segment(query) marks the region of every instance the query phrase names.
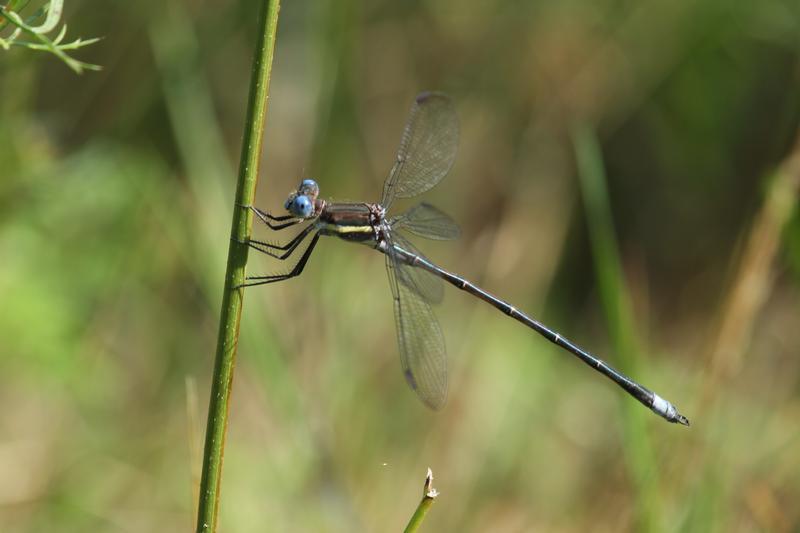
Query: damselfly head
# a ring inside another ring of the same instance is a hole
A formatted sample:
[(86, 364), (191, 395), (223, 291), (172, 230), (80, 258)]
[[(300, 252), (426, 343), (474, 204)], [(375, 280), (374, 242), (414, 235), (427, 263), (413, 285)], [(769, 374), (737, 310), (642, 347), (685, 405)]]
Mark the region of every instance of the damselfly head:
[(291, 193), (287, 199), (284, 206), (292, 215), (302, 218), (310, 218), (316, 211), (317, 198), (319, 194), (319, 186), (314, 180), (304, 179), (295, 192)]

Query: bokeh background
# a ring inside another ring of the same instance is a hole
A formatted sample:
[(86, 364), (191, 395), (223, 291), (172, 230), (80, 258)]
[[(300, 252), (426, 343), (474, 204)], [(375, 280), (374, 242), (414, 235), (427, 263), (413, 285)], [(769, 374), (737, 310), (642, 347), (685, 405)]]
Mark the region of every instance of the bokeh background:
[[(794, 0), (731, 2), (727, 0), (393, 1), (323, 0), (282, 5), (258, 197), (260, 207), (279, 213), (287, 193), (304, 177), (314, 177), (333, 200), (377, 201), (414, 94), (425, 89), (445, 90), (457, 104), (461, 122), (460, 154), (450, 176), (426, 196), (462, 223), (463, 237), (455, 243), (418, 243), (431, 259), (511, 301), (673, 401), (692, 421), (691, 429), (667, 424), (570, 356), (488, 306), (452, 288), (437, 313), (448, 341), (450, 400), (442, 412), (429, 412), (407, 388), (400, 373), (384, 259), (368, 249), (325, 238), (300, 279), (246, 291), (223, 480), (220, 531), (399, 531), (414, 511), (428, 465), (441, 494), (423, 526), (425, 531), (799, 531), (800, 512), (800, 221), (794, 210), (800, 173), (800, 5)], [(257, 11), (257, 1), (72, 2), (66, 2), (67, 35), (104, 38), (76, 55), (105, 69), (78, 77), (52, 56), (21, 49), (0, 52), (0, 527), (11, 532), (187, 531), (193, 527), (199, 468)], [(282, 265), (251, 254), (250, 273), (280, 272)]]

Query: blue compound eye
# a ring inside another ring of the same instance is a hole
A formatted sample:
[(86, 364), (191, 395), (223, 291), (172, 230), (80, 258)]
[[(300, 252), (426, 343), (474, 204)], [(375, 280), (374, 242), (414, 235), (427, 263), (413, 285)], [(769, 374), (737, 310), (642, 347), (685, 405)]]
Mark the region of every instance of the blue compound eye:
[(319, 186), (314, 180), (310, 179), (304, 179), (301, 183), (298, 189), (298, 193), (302, 195), (306, 195), (312, 197), (316, 197), (319, 193)]
[(293, 199), (288, 207), (289, 212), (295, 216), (303, 218), (309, 217), (313, 212), (313, 205), (310, 199), (304, 195), (299, 195)]

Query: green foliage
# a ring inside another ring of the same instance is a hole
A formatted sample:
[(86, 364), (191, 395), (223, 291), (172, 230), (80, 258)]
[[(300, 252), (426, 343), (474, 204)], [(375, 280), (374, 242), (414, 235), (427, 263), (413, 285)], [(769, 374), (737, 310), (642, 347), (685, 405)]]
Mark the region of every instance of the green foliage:
[[(79, 74), (85, 69), (92, 70), (101, 70), (100, 66), (78, 60), (72, 57), (68, 53), (99, 41), (99, 38), (82, 39), (78, 38), (72, 41), (64, 42), (68, 26), (64, 23), (54, 38), (47, 35), (57, 30), (63, 11), (63, 0), (52, 0), (46, 3), (29, 17), (23, 19), (22, 12), (28, 6), (29, 0), (10, 0), (6, 6), (0, 6), (0, 33), (8, 27), (14, 29), (5, 37), (0, 36), (0, 48), (7, 50), (14, 46), (24, 47), (33, 50), (47, 51), (62, 60), (70, 69)], [(23, 35), (31, 40), (22, 40)]]

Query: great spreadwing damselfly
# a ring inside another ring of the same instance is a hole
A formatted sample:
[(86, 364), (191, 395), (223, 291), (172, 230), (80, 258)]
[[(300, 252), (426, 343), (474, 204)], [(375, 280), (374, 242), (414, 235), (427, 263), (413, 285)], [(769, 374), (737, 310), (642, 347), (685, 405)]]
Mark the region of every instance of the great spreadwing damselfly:
[(443, 94), (426, 92), (417, 96), (411, 110), (394, 164), (385, 182), (380, 203), (333, 203), (319, 198), (319, 185), (314, 181), (306, 178), (284, 203), (289, 215), (276, 216), (247, 205), (264, 224), (276, 231), (309, 222), (296, 237), (282, 245), (253, 240), (248, 241), (249, 247), (281, 260), (289, 259), (302, 243), (310, 238), (310, 242), (292, 269), (286, 273), (266, 276), (250, 276), (240, 287), (261, 285), (285, 280), (301, 274), (321, 235), (338, 237), (349, 242), (364, 244), (385, 254), (386, 268), (393, 298), (396, 328), (403, 373), (408, 384), (429, 408), (438, 409), (444, 405), (447, 393), (447, 367), (444, 337), (430, 305), (443, 299), (443, 280), (483, 300), (508, 316), (524, 324), (610, 379), (640, 402), (668, 421), (689, 426), (689, 421), (669, 402), (513, 306), (462, 278), (435, 265), (402, 235), (401, 230), (429, 239), (446, 240), (457, 238), (460, 233), (458, 225), (445, 213), (426, 203), (421, 203), (401, 214), (387, 218), (388, 211), (396, 199), (416, 197), (434, 187), (449, 171), (454, 161), (458, 142), (458, 121), (452, 101)]

